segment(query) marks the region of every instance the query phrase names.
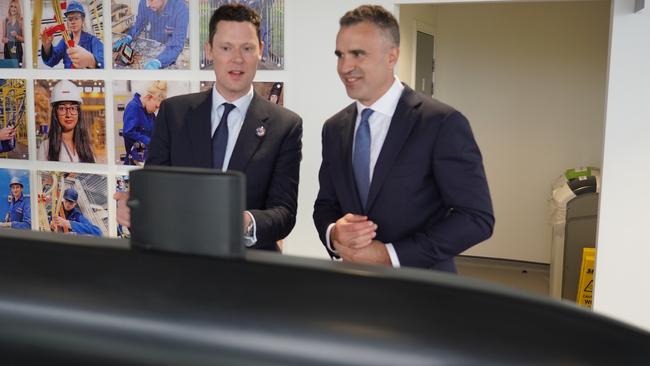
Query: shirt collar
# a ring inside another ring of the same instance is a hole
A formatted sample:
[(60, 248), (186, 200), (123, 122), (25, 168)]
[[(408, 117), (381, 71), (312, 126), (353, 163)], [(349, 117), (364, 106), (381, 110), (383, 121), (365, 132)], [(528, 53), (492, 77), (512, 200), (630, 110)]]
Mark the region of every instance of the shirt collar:
[(212, 96), (212, 108), (215, 113), (220, 106), (224, 103), (229, 103), (235, 105), (238, 110), (245, 116), (248, 108), (249, 107), (254, 95), (254, 90), (252, 84), (248, 93), (236, 100), (232, 102), (227, 101), (218, 91), (216, 88), (216, 82), (213, 87)]
[(394, 81), (390, 88), (374, 103), (368, 107), (357, 101), (356, 103), (358, 115), (364, 108), (371, 108), (374, 112), (378, 112), (391, 118), (394, 114), (398, 103), (404, 88), (397, 76), (394, 76)]

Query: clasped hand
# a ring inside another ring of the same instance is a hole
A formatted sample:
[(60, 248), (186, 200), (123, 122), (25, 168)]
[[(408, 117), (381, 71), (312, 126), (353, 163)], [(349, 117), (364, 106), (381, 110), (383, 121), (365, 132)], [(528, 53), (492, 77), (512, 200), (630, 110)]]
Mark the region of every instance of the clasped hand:
[(57, 216), (52, 219), (51, 226), (53, 229), (57, 227), (63, 228), (69, 230), (71, 229), (71, 226), (70, 221), (58, 216)]
[(333, 247), (341, 257), (343, 261), (351, 262), (392, 265), (385, 244), (375, 239), (378, 226), (373, 222), (369, 220), (367, 216), (357, 215), (348, 213), (336, 222), (330, 233), (330, 239)]

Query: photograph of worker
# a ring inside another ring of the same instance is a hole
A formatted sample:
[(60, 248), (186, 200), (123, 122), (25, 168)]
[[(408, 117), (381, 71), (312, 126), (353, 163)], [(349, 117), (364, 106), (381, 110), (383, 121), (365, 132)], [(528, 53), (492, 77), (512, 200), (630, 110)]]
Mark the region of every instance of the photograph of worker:
[(23, 56), (24, 50), (24, 21), (21, 1), (18, 0), (0, 1), (0, 31), (2, 47), (2, 57), (0, 57), (0, 68), (20, 68), (24, 66), (24, 60)]
[(31, 219), (29, 170), (0, 169), (0, 191), (3, 197), (0, 201), (0, 228), (26, 229), (27, 230), (31, 229)]
[(102, 175), (47, 171), (38, 171), (35, 190), (39, 192), (37, 200), (37, 214), (38, 230), (80, 235), (108, 236), (108, 228), (107, 177)]
[(114, 101), (113, 102), (115, 154), (114, 159), (117, 164), (143, 166), (147, 156), (147, 148), (152, 135), (155, 118), (161, 103), (166, 98), (191, 92), (189, 81), (129, 81), (122, 80), (113, 82)]
[[(116, 178), (116, 192), (129, 192), (129, 175), (117, 175)], [(126, 239), (130, 238), (130, 232), (128, 227), (123, 226), (118, 223), (117, 226), (117, 237)]]
[(77, 69), (99, 69), (104, 68), (103, 20), (103, 8), (101, 0), (74, 0), (70, 1), (58, 0), (32, 0), (33, 24), (40, 24), (40, 29), (33, 31), (32, 52), (34, 68)]
[(26, 81), (22, 79), (0, 79), (0, 158), (19, 159), (28, 159), (28, 147), (26, 105), (25, 99), (26, 93)]
[[(253, 82), (254, 92), (270, 101), (271, 102), (283, 106), (284, 104), (283, 92), (284, 82)], [(213, 88), (214, 81), (202, 81), (200, 84), (200, 91), (206, 91)]]
[(36, 143), (38, 160), (51, 161), (93, 163), (100, 163), (105, 164), (107, 160), (106, 148), (104, 82), (100, 80), (34, 80)]
[(117, 69), (189, 69), (190, 65), (189, 38), (188, 34), (189, 22), (189, 0), (111, 0), (112, 26), (112, 45), (113, 67)]
[(199, 37), (201, 46), (200, 51), (200, 68), (204, 70), (213, 70), (213, 63), (209, 59), (204, 46), (210, 36), (209, 33), (210, 29), (209, 24), (210, 19), (213, 13), (219, 6), (229, 3), (239, 3), (244, 4), (256, 10), (261, 17), (261, 21), (258, 38), (262, 41), (261, 59), (258, 65), (258, 70), (284, 70), (284, 0), (199, 0)]

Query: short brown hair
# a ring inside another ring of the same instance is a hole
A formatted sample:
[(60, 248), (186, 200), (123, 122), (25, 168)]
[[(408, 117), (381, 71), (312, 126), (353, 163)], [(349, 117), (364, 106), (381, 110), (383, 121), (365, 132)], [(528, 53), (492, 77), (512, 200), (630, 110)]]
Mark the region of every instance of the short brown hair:
[(208, 43), (212, 44), (213, 37), (216, 32), (217, 25), (219, 21), (225, 21), (248, 22), (252, 23), (255, 27), (258, 40), (261, 40), (260, 35), (261, 16), (252, 8), (246, 5), (233, 3), (231, 4), (224, 4), (215, 10), (210, 20), (209, 27), (209, 38)]
[(362, 5), (345, 13), (339, 22), (340, 26), (343, 27), (355, 25), (364, 21), (372, 23), (386, 33), (390, 37), (388, 37), (396, 47), (399, 47), (400, 41), (399, 25), (396, 19), (391, 13), (381, 6), (375, 5)]

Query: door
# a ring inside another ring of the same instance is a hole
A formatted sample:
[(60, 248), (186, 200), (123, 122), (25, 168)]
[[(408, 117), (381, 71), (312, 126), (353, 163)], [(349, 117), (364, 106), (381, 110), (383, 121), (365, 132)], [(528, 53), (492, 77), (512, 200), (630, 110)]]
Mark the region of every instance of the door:
[(433, 95), (434, 71), (434, 36), (417, 30), (416, 49), (416, 75), (414, 88), (419, 91), (427, 95)]

